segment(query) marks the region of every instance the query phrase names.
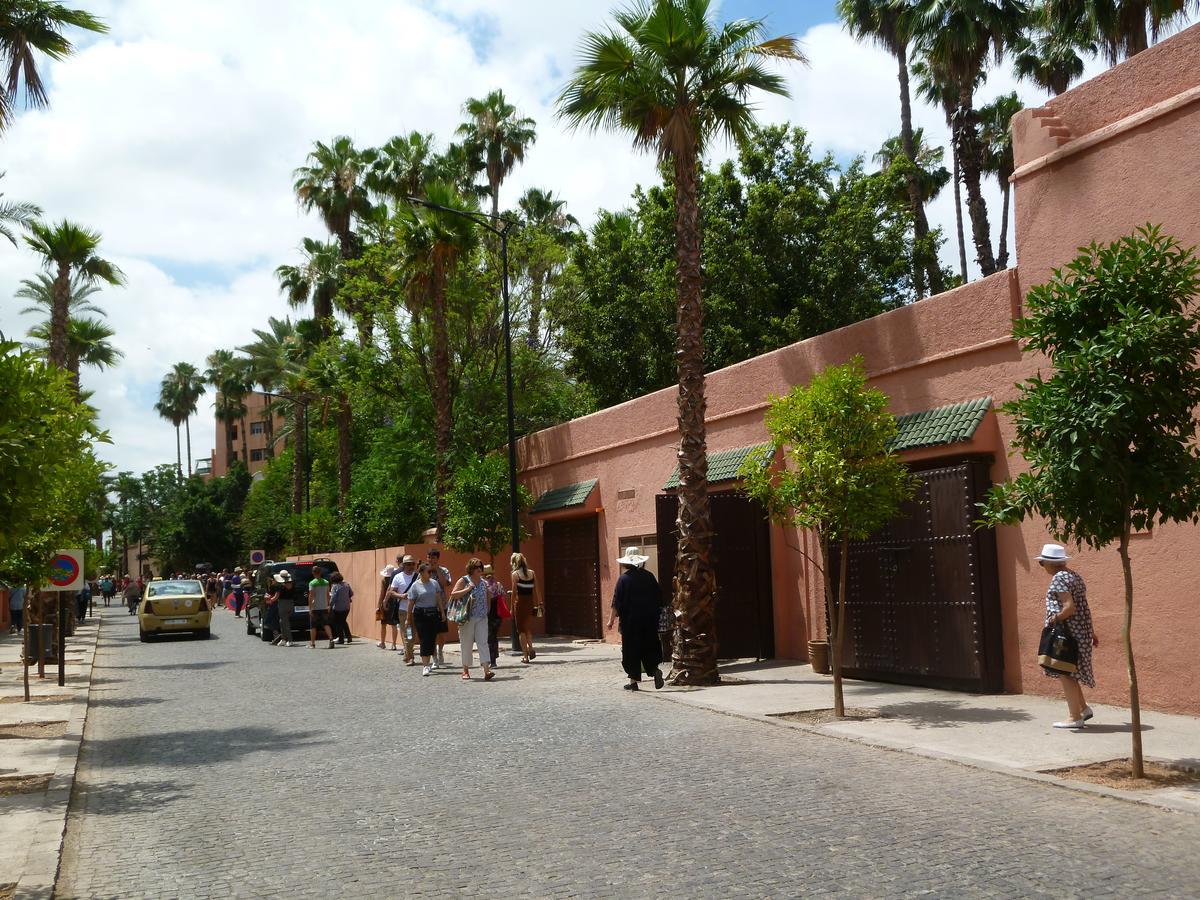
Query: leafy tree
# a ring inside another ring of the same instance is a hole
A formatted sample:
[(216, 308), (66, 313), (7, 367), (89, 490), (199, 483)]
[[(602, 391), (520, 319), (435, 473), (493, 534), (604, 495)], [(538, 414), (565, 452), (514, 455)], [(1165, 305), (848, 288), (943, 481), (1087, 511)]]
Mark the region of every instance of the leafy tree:
[[(30, 305), (21, 310), (21, 314), (44, 314), (47, 330), (54, 303), (54, 280), (45, 273), (41, 273), (30, 279), (23, 279), (18, 290), (13, 294), (15, 298), (29, 301)], [(105, 316), (106, 312), (91, 301), (91, 297), (100, 291), (99, 286), (78, 277), (73, 277), (69, 286), (68, 316), (90, 313), (100, 316)]]
[[(25, 229), (42, 215), (42, 210), (36, 204), (18, 201), (4, 201), (0, 199), (0, 234), (16, 247), (19, 247), (14, 228)], [(3, 128), (3, 109), (0, 107), (0, 129)], [(0, 179), (6, 174), (0, 170)], [(0, 192), (0, 198), (3, 198), (4, 193)], [(0, 98), (4, 93), (0, 91)]]
[(302, 308), (312, 301), (313, 317), (320, 322), (327, 323), (333, 316), (334, 302), (338, 292), (341, 264), (341, 254), (339, 245), (336, 241), (326, 242), (305, 238), (302, 244), (302, 249), (305, 259), (301, 265), (280, 265), (275, 272), (281, 291), (292, 308)]
[[(497, 554), (512, 544), (512, 531), (509, 519), (509, 487), (507, 458), (502, 454), (489, 454), (475, 459), (456, 473), (454, 485), (447, 503), (447, 517), (443, 537), (445, 544), (452, 549), (469, 552), (486, 552), (494, 563)], [(524, 510), (533, 502), (527, 487), (518, 485), (518, 508)]]
[(1009, 179), (1015, 169), (1010, 119), (1024, 107), (1016, 92), (1001, 96), (979, 110), (983, 151), (983, 171), (996, 178), (1002, 193), (1002, 206), (996, 262), (998, 270), (1006, 268), (1008, 263), (1007, 237), (1011, 187)]
[(366, 182), (368, 173), (375, 160), (375, 153), (358, 151), (349, 137), (337, 136), (327, 144), (318, 141), (308, 156), (306, 165), (295, 170), (294, 191), (304, 211), (318, 212), (330, 234), (337, 238), (342, 259), (357, 257), (360, 248), (354, 229), (355, 221), (369, 215), (371, 208)]
[[(81, 366), (85, 365), (101, 369), (114, 366), (125, 355), (108, 340), (115, 335), (115, 331), (98, 319), (89, 317), (70, 317), (68, 321), (66, 369), (70, 375), (77, 398), (81, 397), (79, 379)], [(38, 352), (47, 353), (49, 344), (49, 321), (43, 321), (29, 330), (28, 336), (34, 339), (32, 345)]]
[(1027, 295), (1027, 315), (1014, 324), (1014, 335), (1028, 352), (1046, 356), (1054, 367), (1049, 377), (1038, 375), (1022, 383), (1020, 397), (1002, 408), (1015, 420), (1015, 443), (1031, 469), (994, 488), (983, 511), (987, 522), (1011, 524), (1033, 515), (1044, 517), (1052, 534), (1099, 549), (1117, 541), (1125, 583), (1125, 613), (1122, 631), (1130, 688), (1133, 776), (1143, 777), (1140, 705), (1131, 634), (1134, 594), (1129, 535), (1158, 523), (1200, 521), (1200, 450), (1197, 446), (1195, 410), (1200, 404), (1200, 371), (1193, 363), (1200, 351), (1200, 265), (1193, 249), (1186, 249), (1150, 224), (1108, 245), (1092, 244)]
[(1084, 56), (1096, 55), (1098, 47), (1081, 16), (1069, 21), (1061, 17), (1056, 21), (1051, 14), (1057, 4), (1051, 0), (1043, 0), (1031, 7), (1028, 26), (1012, 46), (1014, 70), (1019, 77), (1057, 95), (1067, 91), (1072, 83), (1082, 77), (1085, 65)]
[(541, 318), (547, 292), (551, 289), (553, 280), (561, 275), (568, 258), (569, 249), (574, 241), (570, 228), (580, 226), (575, 217), (564, 211), (565, 201), (554, 197), (553, 192), (530, 187), (517, 202), (524, 227), (517, 232), (513, 255), (529, 279), (528, 323), (526, 342), (531, 348), (542, 346)]
[(154, 554), (167, 570), (191, 570), (197, 562), (209, 562), (218, 567), (233, 566), (241, 556), (241, 538), (236, 526), (239, 519), (250, 483), (249, 473), (240, 461), (233, 464), (226, 475), (208, 480), (190, 479), (181, 486), (168, 505), (159, 511), (158, 522), (151, 544)]
[(189, 478), (192, 474), (192, 458), (190, 438), (190, 418), (196, 414), (199, 399), (204, 395), (206, 380), (192, 364), (184, 362), (175, 363), (162, 384), (167, 387), (166, 398), (171, 407), (171, 411), (180, 419), (185, 427)]
[(711, 562), (711, 526), (707, 493), (707, 476), (701, 250), (698, 186), (700, 162), (710, 140), (720, 137), (745, 141), (755, 118), (748, 97), (755, 90), (786, 96), (785, 79), (768, 68), (767, 60), (805, 60), (792, 37), (767, 38), (762, 20), (736, 20), (717, 28), (708, 0), (651, 0), (613, 13), (619, 30), (585, 34), (581, 63), (559, 97), (559, 113), (570, 125), (618, 130), (630, 136), (636, 148), (654, 150), (660, 161), (673, 166), (676, 253), (678, 397), (680, 435), (678, 543), (674, 604), (681, 617), (672, 677), (675, 683), (711, 683), (716, 681), (715, 578)]
[(160, 418), (167, 420), (174, 426), (176, 432), (177, 448), (177, 468), (178, 477), (182, 480), (182, 453), (180, 441), (180, 427), (187, 418), (179, 393), (178, 385), (172, 381), (169, 375), (164, 377), (160, 383), (159, 397), (153, 406)]
[[(772, 444), (771, 449), (748, 457), (741, 471), (747, 494), (763, 502), (774, 519), (809, 529), (817, 533), (822, 555), (822, 570), (828, 614), (835, 715), (845, 716), (841, 671), (850, 540), (866, 539), (891, 519), (914, 490), (915, 479), (888, 446), (896, 434), (895, 417), (887, 411), (888, 398), (879, 390), (868, 387), (861, 356), (845, 365), (830, 367), (787, 395), (773, 399), (765, 417)], [(831, 548), (838, 547), (839, 571), (836, 594), (831, 585)], [(783, 465), (773, 469), (767, 464), (782, 451)]]
[(289, 543), (291, 510), (291, 493), (293, 462), (293, 450), (288, 447), (269, 460), (262, 471), (262, 477), (252, 483), (247, 494), (238, 525), (244, 551), (262, 548), (270, 559), (281, 559)]
[(73, 281), (92, 285), (102, 281), (112, 285), (124, 284), (124, 275), (118, 267), (97, 254), (101, 238), (99, 233), (64, 220), (53, 226), (38, 222), (31, 223), (25, 241), (34, 252), (41, 257), (43, 265), (54, 277), (54, 290), (50, 321), (49, 361), (60, 368), (65, 367), (67, 356), (67, 331)]
[(203, 376), (205, 381), (216, 389), (215, 418), (224, 424), (226, 459), (230, 464), (234, 459), (232, 424), (241, 422), (242, 446), (242, 461), (248, 465), (248, 440), (245, 417), (248, 411), (245, 401), (253, 386), (251, 367), (248, 358), (237, 356), (229, 349), (216, 349), (206, 359), (206, 369)]
[(502, 90), (495, 89), (482, 99), (471, 98), (464, 105), (463, 110), (470, 120), (459, 127), (458, 134), (463, 137), (467, 150), (479, 154), (486, 174), (493, 218), (499, 215), (499, 191), (501, 185), (518, 163), (523, 161), (526, 151), (536, 141), (536, 124), (532, 118), (519, 116), (515, 106), (508, 102)]
[(1112, 64), (1145, 50), (1165, 32), (1186, 19), (1189, 12), (1197, 6), (1192, 0), (1048, 0), (1046, 5), (1051, 26), (1058, 34), (1075, 35), (1082, 32), (1098, 44), (1106, 59)]

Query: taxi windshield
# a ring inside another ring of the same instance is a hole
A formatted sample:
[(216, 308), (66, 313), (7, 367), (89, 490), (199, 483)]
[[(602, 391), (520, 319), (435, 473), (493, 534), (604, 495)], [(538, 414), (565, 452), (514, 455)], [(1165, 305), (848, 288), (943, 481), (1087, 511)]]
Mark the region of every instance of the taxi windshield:
[(148, 597), (176, 596), (199, 595), (204, 593), (199, 581), (195, 580), (172, 580), (174, 581), (152, 582), (148, 587)]

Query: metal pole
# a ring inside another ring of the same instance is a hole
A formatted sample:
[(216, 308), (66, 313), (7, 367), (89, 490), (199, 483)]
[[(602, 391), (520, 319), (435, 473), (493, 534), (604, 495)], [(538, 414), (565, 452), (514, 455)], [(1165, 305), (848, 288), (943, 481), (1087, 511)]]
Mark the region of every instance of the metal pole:
[(65, 686), (65, 624), (64, 610), (65, 602), (64, 597), (67, 592), (57, 591), (58, 601), (57, 607), (58, 617), (58, 686)]
[[(503, 315), (505, 353), (509, 492), (509, 506), (512, 552), (520, 552), (520, 531), (517, 480), (517, 458), (513, 388), (511, 325), (507, 242), (508, 226), (500, 231), (501, 247)], [(512, 637), (511, 650), (515, 653), (522, 651), (515, 614), (512, 619)]]
[[(305, 489), (305, 508), (306, 516), (310, 511), (311, 487), (311, 468), (312, 456), (310, 442), (308, 403), (306, 401), (303, 406), (305, 441), (304, 467), (306, 472)], [(307, 551), (310, 556), (314, 552), (311, 541), (307, 544)], [(306, 531), (309, 529), (306, 523)]]

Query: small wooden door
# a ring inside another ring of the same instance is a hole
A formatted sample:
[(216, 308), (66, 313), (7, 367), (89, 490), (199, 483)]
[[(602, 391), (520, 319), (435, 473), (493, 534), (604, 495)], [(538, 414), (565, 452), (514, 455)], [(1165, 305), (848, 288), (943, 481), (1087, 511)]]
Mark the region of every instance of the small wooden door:
[(601, 620), (598, 521), (595, 514), (573, 519), (547, 521), (544, 525), (544, 570), (542, 575), (545, 598), (546, 629), (549, 634), (594, 638), (601, 638)]

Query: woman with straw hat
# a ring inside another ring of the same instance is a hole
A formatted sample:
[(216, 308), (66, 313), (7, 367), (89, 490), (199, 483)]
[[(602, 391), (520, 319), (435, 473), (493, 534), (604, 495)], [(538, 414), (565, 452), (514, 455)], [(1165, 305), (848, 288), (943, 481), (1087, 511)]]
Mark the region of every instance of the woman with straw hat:
[(1066, 566), (1070, 559), (1063, 546), (1056, 544), (1045, 544), (1035, 560), (1051, 577), (1045, 600), (1046, 608), (1045, 625), (1064, 624), (1077, 643), (1078, 656), (1076, 672), (1070, 673), (1043, 668), (1047, 676), (1059, 679), (1067, 701), (1068, 709), (1068, 720), (1054, 723), (1053, 728), (1080, 729), (1094, 716), (1084, 697), (1081, 686), (1094, 687), (1091, 649), (1099, 644), (1094, 632), (1083, 577)]
[(622, 643), (622, 666), (629, 680), (624, 689), (637, 692), (643, 671), (653, 677), (656, 689), (663, 688), (664, 680), (659, 668), (663, 659), (658, 627), (662, 603), (660, 587), (654, 575), (643, 568), (649, 557), (641, 554), (639, 547), (627, 547), (623, 556), (616, 561), (625, 569), (617, 582), (607, 626), (611, 630), (615, 619), (619, 618)]

